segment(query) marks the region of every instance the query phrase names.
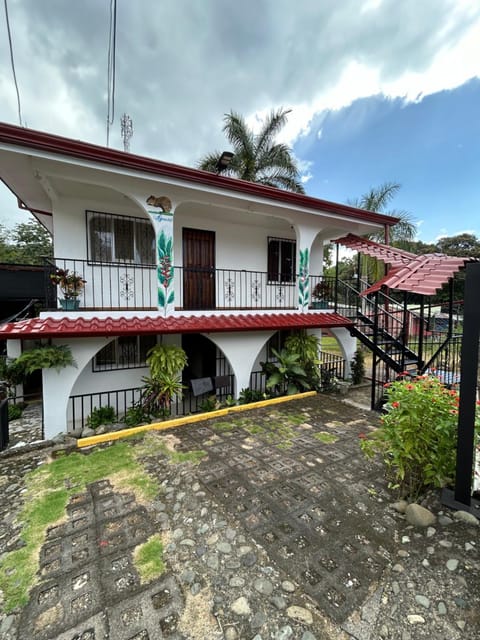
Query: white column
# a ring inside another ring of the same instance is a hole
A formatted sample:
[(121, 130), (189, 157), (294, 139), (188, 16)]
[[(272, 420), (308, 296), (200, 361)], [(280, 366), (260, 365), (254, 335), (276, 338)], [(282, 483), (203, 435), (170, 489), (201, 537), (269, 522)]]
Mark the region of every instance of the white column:
[(157, 267), (157, 308), (164, 316), (171, 315), (175, 309), (174, 264), (174, 213), (175, 207), (170, 198), (164, 195), (158, 196), (141, 196), (137, 194), (130, 194), (131, 198), (135, 200), (151, 220), (154, 228), (156, 246), (155, 250)]
[[(84, 367), (89, 364), (93, 356), (110, 340), (102, 337), (95, 338), (72, 339), (68, 343), (77, 367), (69, 366), (58, 371), (54, 369), (44, 369), (42, 373), (43, 385), (43, 406), (45, 439), (49, 439), (60, 433), (66, 432), (67, 426), (67, 407), (72, 388)], [(65, 340), (58, 339), (51, 342), (58, 345), (65, 344)]]
[[(22, 353), (22, 341), (19, 339), (11, 339), (7, 341), (7, 357), (10, 359), (15, 359), (19, 357)], [(23, 395), (23, 383), (15, 386), (15, 392), (14, 392), (17, 397)]]
[(298, 280), (297, 284), (298, 296), (298, 310), (303, 311), (307, 311), (311, 300), (310, 287), (311, 259), (311, 252), (312, 246), (320, 230), (317, 227), (313, 228), (303, 225), (299, 225), (295, 227), (297, 239), (297, 264)]
[(350, 364), (352, 360), (357, 347), (357, 341), (355, 337), (353, 337), (347, 329), (342, 327), (343, 328), (335, 328), (329, 329), (336, 338), (342, 351), (342, 354), (346, 362), (345, 376), (348, 380), (351, 374), (351, 368)]
[(242, 332), (226, 333), (204, 334), (221, 349), (231, 366), (235, 379), (235, 397), (238, 398), (240, 391), (245, 388), (249, 388), (250, 384), (250, 376), (256, 359), (262, 348), (274, 332), (272, 331), (261, 331), (257, 332)]

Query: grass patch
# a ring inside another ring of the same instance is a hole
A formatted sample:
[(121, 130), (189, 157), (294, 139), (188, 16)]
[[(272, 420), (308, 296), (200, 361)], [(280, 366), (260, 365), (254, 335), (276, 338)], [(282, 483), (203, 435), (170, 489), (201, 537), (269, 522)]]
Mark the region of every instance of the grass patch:
[(339, 438), (336, 436), (327, 432), (322, 431), (314, 434), (313, 435), (314, 438), (325, 444), (332, 444), (338, 441)]
[(85, 490), (87, 484), (120, 473), (124, 476), (123, 486), (150, 499), (158, 492), (157, 485), (146, 473), (134, 455), (134, 449), (125, 441), (101, 449), (97, 449), (88, 455), (76, 452), (56, 459), (28, 473), (25, 477), (25, 505), (19, 517), (23, 525), (21, 536), (23, 547), (8, 554), (0, 563), (0, 586), (5, 598), (4, 608), (7, 613), (25, 605), (28, 600), (28, 591), (33, 586), (39, 563), (39, 551), (44, 542), (47, 529), (64, 517), (66, 506), (70, 497)]
[(151, 434), (146, 434), (141, 444), (135, 448), (135, 455), (137, 459), (158, 454), (164, 455), (167, 458), (173, 463), (177, 463), (192, 462), (197, 463), (208, 454), (203, 450), (194, 450), (183, 452), (178, 452), (168, 447), (162, 436)]
[(237, 425), (231, 422), (225, 422), (222, 421), (218, 422), (212, 422), (211, 426), (215, 431), (222, 432), (228, 432), (234, 429)]
[(143, 544), (136, 547), (133, 556), (134, 564), (140, 576), (142, 584), (150, 581), (158, 577), (163, 573), (165, 569), (163, 558), (163, 545), (159, 534), (154, 534)]

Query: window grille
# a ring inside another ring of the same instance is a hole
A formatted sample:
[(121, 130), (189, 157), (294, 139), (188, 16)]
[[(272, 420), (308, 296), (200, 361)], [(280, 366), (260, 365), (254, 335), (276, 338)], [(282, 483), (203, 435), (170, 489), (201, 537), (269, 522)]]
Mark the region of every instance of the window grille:
[(87, 239), (89, 260), (96, 262), (125, 262), (131, 264), (155, 264), (155, 236), (153, 228), (149, 220), (87, 210)]
[(150, 349), (157, 344), (157, 337), (154, 335), (146, 335), (144, 336), (124, 336), (116, 338), (97, 353), (93, 361), (92, 366), (93, 372), (98, 372), (146, 367), (146, 362), (147, 354)]

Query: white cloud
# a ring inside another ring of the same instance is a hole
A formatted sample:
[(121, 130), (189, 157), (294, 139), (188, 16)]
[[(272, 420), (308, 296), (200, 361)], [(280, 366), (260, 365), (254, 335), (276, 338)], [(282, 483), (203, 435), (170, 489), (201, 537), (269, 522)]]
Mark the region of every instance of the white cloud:
[(310, 172), (306, 173), (301, 176), (301, 180), (302, 184), (306, 184), (308, 182), (313, 178), (313, 174)]
[[(290, 145), (309, 133), (313, 117), (321, 139), (322, 113), (350, 105), (356, 99), (380, 94), (415, 102), (434, 92), (457, 87), (470, 78), (480, 76), (480, 4), (466, 0), (365, 0), (359, 13), (359, 0), (303, 0), (295, 5), (289, 0), (244, 0), (243, 4), (212, 0), (194, 3), (189, 0), (145, 0), (135, 3), (119, 2), (117, 44), (116, 119), (112, 128), (111, 145), (121, 149), (119, 116), (126, 111), (133, 119), (132, 152), (193, 166), (206, 151), (225, 148), (221, 117), (232, 109), (244, 115), (252, 123), (258, 123), (266, 113), (281, 106), (292, 110), (281, 139)], [(108, 3), (86, 0), (80, 3), (52, 1), (24, 0), (12, 4), (9, 11), (24, 119), (30, 127), (105, 145)], [(0, 67), (0, 120), (18, 124), (15, 91), (8, 63)], [(9, 60), (8, 44), (3, 22), (0, 27), (0, 59)]]

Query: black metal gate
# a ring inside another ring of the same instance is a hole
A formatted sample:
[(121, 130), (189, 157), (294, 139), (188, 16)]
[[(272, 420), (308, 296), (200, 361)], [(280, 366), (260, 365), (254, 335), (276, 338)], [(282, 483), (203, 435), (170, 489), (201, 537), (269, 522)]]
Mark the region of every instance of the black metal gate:
[(6, 449), (9, 443), (9, 434), (8, 411), (8, 400), (6, 398), (0, 401), (0, 451)]

